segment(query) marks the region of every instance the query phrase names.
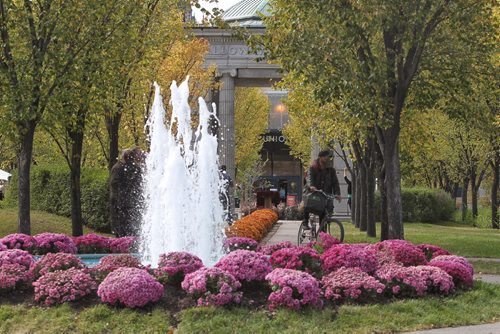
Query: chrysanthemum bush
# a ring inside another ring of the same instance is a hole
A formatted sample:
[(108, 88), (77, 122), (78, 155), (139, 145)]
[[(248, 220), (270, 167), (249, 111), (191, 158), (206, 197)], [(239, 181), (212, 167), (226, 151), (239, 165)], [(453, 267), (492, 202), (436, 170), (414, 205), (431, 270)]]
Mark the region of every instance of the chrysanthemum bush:
[(322, 285), (325, 298), (337, 302), (346, 300), (359, 301), (371, 301), (381, 297), (385, 289), (385, 285), (359, 268), (347, 268), (343, 267), (327, 275), (322, 278)]
[(215, 266), (229, 273), (241, 282), (255, 282), (264, 281), (267, 274), (271, 272), (273, 268), (267, 256), (263, 254), (252, 251), (244, 250), (236, 250), (223, 257)]
[(313, 249), (306, 247), (301, 247), (296, 246), (289, 248), (284, 248), (274, 252), (271, 256), (270, 260), (273, 267), (276, 268), (282, 268), (300, 270), (305, 271), (312, 274), (318, 275), (321, 271), (321, 263), (319, 254)]
[(13, 264), (5, 264), (0, 267), (0, 294), (4, 292), (16, 289), (24, 288), (28, 287), (33, 278), (32, 271), (20, 264), (15, 263)]
[(110, 252), (113, 253), (128, 253), (132, 252), (133, 249), (136, 241), (136, 237), (122, 237), (118, 238), (112, 238), (110, 244)]
[(11, 264), (18, 264), (22, 266), (27, 270), (28, 270), (32, 267), (34, 263), (34, 259), (32, 255), (25, 251), (18, 249), (13, 249), (9, 250), (5, 250), (0, 253), (0, 267), (4, 265)]
[(163, 295), (164, 291), (164, 286), (145, 270), (137, 268), (119, 268), (109, 274), (99, 286), (97, 293), (103, 302), (113, 305), (118, 304), (131, 308), (142, 307), (149, 303), (153, 303), (159, 301)]
[(387, 240), (368, 246), (367, 249), (373, 251), (380, 264), (398, 263), (404, 266), (414, 266), (426, 264), (427, 262), (425, 254), (422, 250), (410, 242), (403, 240)]
[(34, 296), (36, 301), (46, 306), (50, 306), (80, 299), (95, 292), (97, 285), (96, 283), (84, 269), (71, 268), (67, 270), (60, 270), (48, 273), (42, 276), (36, 281), (33, 283), (34, 289)]
[(2, 244), (8, 249), (19, 249), (27, 251), (31, 253), (35, 250), (36, 246), (36, 242), (33, 236), (20, 233), (15, 233), (6, 236), (0, 239), (0, 250), (2, 250)]
[(4, 251), (8, 249), (7, 246), (3, 245), (5, 244), (0, 243), (0, 251)]
[(257, 251), (263, 254), (268, 255), (272, 255), (272, 253), (281, 249), (286, 248), (295, 247), (292, 243), (288, 241), (283, 241), (285, 242), (282, 242), (270, 245), (260, 246), (257, 249)]
[(430, 261), (431, 259), (441, 255), (450, 255), (452, 254), (448, 251), (444, 249), (434, 245), (428, 244), (420, 244), (416, 246), (423, 251), (426, 256), (427, 260)]
[(278, 214), (274, 211), (270, 209), (262, 209), (254, 212), (249, 215), (242, 218), (226, 229), (226, 237), (244, 237), (251, 238), (257, 241), (262, 240), (267, 233), (278, 219)]
[(187, 274), (181, 285), (183, 290), (188, 294), (197, 299), (197, 304), (200, 306), (210, 306), (208, 305), (220, 306), (232, 303), (241, 303), (242, 293), (237, 290), (241, 287), (240, 282), (232, 275), (216, 267), (210, 268), (204, 267), (192, 273)]
[(269, 308), (272, 310), (278, 307), (285, 307), (298, 310), (302, 307), (307, 305), (319, 308), (323, 307), (323, 302), (321, 298), (321, 290), (319, 286), (319, 282), (311, 275), (305, 272), (291, 269), (277, 268), (266, 276), (266, 279), (269, 283), (273, 292), (270, 295), (268, 299), (269, 303)]
[(231, 252), (239, 249), (256, 251), (258, 244), (254, 239), (243, 237), (230, 237), (226, 239), (225, 240), (223, 246), (224, 248), (227, 252)]
[(41, 255), (49, 253), (55, 253), (60, 252), (77, 254), (77, 248), (75, 244), (72, 239), (64, 234), (48, 233), (42, 233), (35, 236), (34, 238), (36, 241), (36, 248), (35, 252)]
[(321, 256), (322, 266), (323, 272), (325, 275), (341, 268), (341, 267), (354, 268), (360, 268), (363, 272), (372, 273), (378, 268), (378, 262), (373, 252), (367, 249), (364, 245), (337, 244), (332, 246), (325, 252)]
[(442, 255), (436, 257), (429, 262), (429, 265), (440, 268), (451, 276), (456, 287), (466, 289), (472, 288), (473, 282), (473, 275), (474, 271), (472, 265), (464, 258), (459, 256), (449, 255)]
[(103, 254), (110, 252), (110, 246), (112, 239), (107, 237), (101, 236), (94, 234), (87, 234), (82, 236), (74, 237), (73, 240), (78, 250), (78, 254), (90, 254), (94, 253)]
[(159, 259), (158, 268), (154, 272), (157, 279), (164, 284), (179, 284), (184, 280), (185, 275), (193, 272), (203, 267), (202, 260), (198, 257), (187, 252), (171, 252), (166, 254), (161, 254)]
[(82, 269), (85, 267), (83, 263), (79, 258), (72, 254), (66, 253), (48, 253), (41, 258), (35, 265), (33, 270), (35, 278), (37, 278), (49, 272), (53, 272), (59, 270), (66, 270), (72, 268)]
[(100, 260), (99, 264), (91, 268), (91, 272), (94, 278), (101, 282), (109, 273), (120, 268), (143, 268), (143, 267), (139, 259), (129, 254), (120, 254), (118, 255), (108, 255), (104, 257)]
[(314, 241), (308, 244), (307, 246), (315, 250), (320, 254), (324, 253), (326, 251), (334, 245), (342, 243), (340, 241), (340, 240), (329, 234), (324, 232), (320, 232), (318, 236), (319, 236), (319, 240), (318, 241)]

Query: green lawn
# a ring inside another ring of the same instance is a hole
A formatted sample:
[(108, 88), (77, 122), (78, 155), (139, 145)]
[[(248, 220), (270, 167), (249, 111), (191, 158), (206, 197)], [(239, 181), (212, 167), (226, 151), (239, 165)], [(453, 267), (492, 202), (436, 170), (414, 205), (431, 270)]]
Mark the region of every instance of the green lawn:
[[(43, 232), (64, 233), (71, 236), (71, 219), (69, 218), (56, 215), (44, 212), (32, 210), (31, 213), (31, 234), (34, 235)], [(0, 237), (17, 232), (18, 218), (17, 208), (0, 208)], [(84, 226), (84, 233), (96, 233), (96, 232)], [(97, 233), (104, 235), (103, 233)]]
[(251, 310), (243, 307), (225, 308), (194, 308), (186, 310), (177, 315), (173, 315), (159, 305), (150, 310), (139, 311), (101, 305), (84, 308), (75, 308), (68, 304), (50, 308), (41, 308), (24, 304), (18, 305), (2, 304), (0, 296), (0, 333), (64, 333), (68, 332), (87, 333), (164, 333), (176, 326), (178, 333), (360, 333), (406, 331), (428, 328), (455, 326), (494, 322), (500, 320), (500, 286), (480, 282), (476, 282), (473, 290), (445, 298), (425, 298), (370, 305), (344, 305), (337, 309), (328, 307), (322, 310), (307, 310), (299, 312), (288, 310), (281, 310), (271, 313), (266, 310)]
[[(407, 223), (404, 226), (405, 239), (415, 243), (428, 243), (436, 245), (448, 250), (454, 254), (469, 257), (477, 257), (500, 258), (500, 230), (476, 228), (451, 222), (446, 222), (439, 224)], [(343, 223), (346, 233), (344, 241), (348, 243), (356, 243), (377, 242), (379, 238), (368, 238), (365, 232), (361, 232), (350, 223)], [(377, 236), (380, 232), (380, 224), (377, 224)]]
[(500, 275), (500, 262), (482, 261), (471, 261), (471, 265), (472, 264), (474, 268), (474, 272), (477, 273), (487, 274)]

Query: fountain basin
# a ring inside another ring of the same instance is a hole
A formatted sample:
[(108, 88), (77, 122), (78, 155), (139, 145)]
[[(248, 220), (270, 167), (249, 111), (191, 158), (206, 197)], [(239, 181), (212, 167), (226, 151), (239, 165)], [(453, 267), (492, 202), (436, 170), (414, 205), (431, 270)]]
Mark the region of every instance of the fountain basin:
[[(95, 253), (97, 254), (73, 254), (77, 257), (88, 267), (93, 267), (97, 265), (103, 257), (111, 255), (113, 256), (122, 255), (128, 254), (140, 259), (140, 254), (138, 253), (105, 253), (99, 254)], [(35, 261), (38, 261), (42, 256), (40, 255), (34, 255)]]

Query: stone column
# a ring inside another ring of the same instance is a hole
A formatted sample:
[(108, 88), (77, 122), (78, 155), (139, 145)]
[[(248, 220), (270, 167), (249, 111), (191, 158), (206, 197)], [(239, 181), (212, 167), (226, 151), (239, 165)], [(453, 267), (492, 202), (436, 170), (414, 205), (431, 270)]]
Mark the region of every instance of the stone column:
[(228, 173), (234, 182), (235, 179), (235, 130), (234, 103), (235, 85), (234, 80), (238, 71), (232, 70), (221, 73), (220, 81), (221, 85), (219, 93), (218, 109), (217, 114), (220, 122), (219, 133), (219, 160), (221, 165), (226, 165)]

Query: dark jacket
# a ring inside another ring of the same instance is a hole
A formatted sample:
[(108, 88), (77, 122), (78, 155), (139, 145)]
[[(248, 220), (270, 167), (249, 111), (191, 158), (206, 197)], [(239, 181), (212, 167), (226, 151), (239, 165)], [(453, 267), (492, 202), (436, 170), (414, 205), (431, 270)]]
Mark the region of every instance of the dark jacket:
[(326, 169), (321, 169), (318, 160), (315, 160), (309, 170), (309, 185), (323, 191), (328, 194), (340, 195), (340, 188), (338, 179), (334, 168), (330, 167), (324, 168)]

